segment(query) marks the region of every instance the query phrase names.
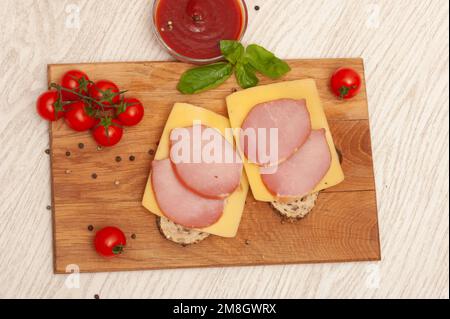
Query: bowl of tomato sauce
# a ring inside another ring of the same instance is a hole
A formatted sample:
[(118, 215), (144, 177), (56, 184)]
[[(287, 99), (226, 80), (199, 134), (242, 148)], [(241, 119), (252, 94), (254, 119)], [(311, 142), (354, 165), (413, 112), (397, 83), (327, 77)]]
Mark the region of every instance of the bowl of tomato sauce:
[(244, 0), (155, 0), (153, 6), (153, 25), (156, 36), (161, 44), (172, 56), (181, 61), (197, 64), (202, 64), (220, 61), (223, 57), (220, 50), (220, 40), (241, 40), (245, 33), (247, 27), (248, 15), (247, 8)]

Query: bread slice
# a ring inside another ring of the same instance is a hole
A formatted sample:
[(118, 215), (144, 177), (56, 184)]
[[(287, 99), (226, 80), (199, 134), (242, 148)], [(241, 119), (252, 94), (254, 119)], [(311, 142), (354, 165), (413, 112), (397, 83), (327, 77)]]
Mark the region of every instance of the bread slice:
[(311, 194), (299, 199), (292, 201), (286, 203), (284, 202), (275, 201), (271, 202), (271, 205), (280, 215), (288, 220), (293, 221), (304, 218), (309, 212), (311, 212), (314, 207), (319, 194), (319, 192)]
[(210, 236), (209, 234), (197, 230), (186, 228), (173, 222), (168, 219), (164, 217), (157, 217), (157, 223), (158, 227), (161, 233), (165, 238), (178, 244), (185, 245), (195, 244), (200, 242)]

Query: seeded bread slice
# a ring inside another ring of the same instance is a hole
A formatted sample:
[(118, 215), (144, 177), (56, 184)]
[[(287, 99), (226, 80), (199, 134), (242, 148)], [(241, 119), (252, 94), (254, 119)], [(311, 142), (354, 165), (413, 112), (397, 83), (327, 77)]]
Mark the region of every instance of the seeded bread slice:
[(165, 238), (178, 244), (185, 245), (196, 244), (210, 236), (208, 233), (201, 232), (197, 230), (186, 228), (173, 222), (168, 219), (164, 217), (157, 217), (157, 223), (158, 227), (161, 233)]
[(281, 202), (277, 201), (274, 201), (270, 203), (273, 208), (283, 217), (289, 220), (294, 221), (303, 218), (310, 212), (311, 212), (314, 207), (319, 194), (319, 192), (317, 192), (296, 200), (286, 203)]

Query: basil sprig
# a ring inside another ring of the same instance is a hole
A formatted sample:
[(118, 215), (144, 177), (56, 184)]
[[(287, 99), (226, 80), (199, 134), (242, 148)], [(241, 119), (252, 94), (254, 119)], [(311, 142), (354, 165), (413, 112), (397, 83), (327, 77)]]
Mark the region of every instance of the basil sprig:
[(220, 49), (227, 62), (221, 62), (194, 68), (187, 71), (182, 75), (177, 87), (180, 92), (184, 94), (193, 94), (202, 92), (217, 87), (227, 80), (234, 72), (238, 83), (243, 89), (255, 86), (260, 82), (256, 74), (258, 72), (272, 79), (277, 79), (291, 70), (287, 63), (276, 57), (273, 53), (256, 44), (249, 45), (246, 50), (239, 41), (225, 40), (220, 41)]

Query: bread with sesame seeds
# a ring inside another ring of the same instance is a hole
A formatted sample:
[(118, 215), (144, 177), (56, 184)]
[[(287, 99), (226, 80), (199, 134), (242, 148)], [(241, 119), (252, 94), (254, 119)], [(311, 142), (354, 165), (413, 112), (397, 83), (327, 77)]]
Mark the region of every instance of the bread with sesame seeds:
[(270, 203), (273, 208), (284, 218), (288, 220), (293, 221), (304, 218), (307, 214), (311, 212), (314, 207), (318, 197), (319, 192), (311, 194), (299, 199), (285, 203), (284, 202), (274, 201)]
[(164, 217), (157, 217), (157, 224), (161, 234), (167, 239), (173, 242), (181, 245), (185, 245), (196, 244), (200, 242), (209, 237), (209, 234), (197, 230), (184, 227), (175, 223)]

